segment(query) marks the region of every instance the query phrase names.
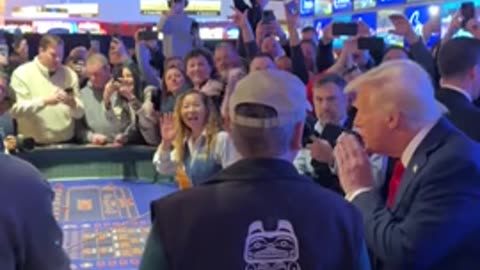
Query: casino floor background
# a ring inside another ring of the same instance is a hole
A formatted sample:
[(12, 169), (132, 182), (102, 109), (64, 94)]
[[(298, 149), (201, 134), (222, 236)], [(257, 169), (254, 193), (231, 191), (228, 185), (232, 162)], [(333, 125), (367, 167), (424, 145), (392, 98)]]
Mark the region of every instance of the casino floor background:
[(176, 187), (169, 178), (159, 175), (155, 172), (151, 160), (155, 149), (146, 147), (108, 148), (87, 148), (67, 146), (57, 146), (52, 148), (37, 149), (32, 152), (23, 154), (22, 158), (27, 159), (44, 173), (49, 180), (55, 193), (55, 199), (53, 203), (54, 214), (64, 233), (64, 247), (72, 262), (72, 269), (137, 270), (150, 227), (150, 202), (176, 191)]

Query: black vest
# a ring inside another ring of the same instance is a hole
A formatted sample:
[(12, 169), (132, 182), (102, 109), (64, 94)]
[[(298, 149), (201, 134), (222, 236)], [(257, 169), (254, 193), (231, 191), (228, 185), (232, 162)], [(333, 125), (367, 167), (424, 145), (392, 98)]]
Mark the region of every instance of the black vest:
[(152, 215), (156, 230), (154, 235), (161, 243), (167, 257), (169, 269), (182, 270), (270, 269), (341, 270), (357, 269), (363, 236), (362, 218), (355, 208), (341, 197), (317, 185), (313, 181), (298, 174), (293, 165), (288, 162), (276, 159), (251, 159), (239, 161), (221, 172), (207, 183), (172, 195), (152, 203)]

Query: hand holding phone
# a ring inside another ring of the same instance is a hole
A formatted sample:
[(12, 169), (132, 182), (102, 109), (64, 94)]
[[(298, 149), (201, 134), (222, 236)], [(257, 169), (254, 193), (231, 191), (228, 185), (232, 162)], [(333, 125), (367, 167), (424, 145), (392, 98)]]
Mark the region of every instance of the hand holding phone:
[(158, 40), (158, 32), (153, 31), (149, 30), (145, 30), (147, 31), (140, 31), (138, 34), (138, 39), (141, 41)]
[(74, 89), (70, 87), (67, 88), (63, 90), (65, 94), (62, 95), (61, 102), (73, 108), (76, 104), (74, 94)]

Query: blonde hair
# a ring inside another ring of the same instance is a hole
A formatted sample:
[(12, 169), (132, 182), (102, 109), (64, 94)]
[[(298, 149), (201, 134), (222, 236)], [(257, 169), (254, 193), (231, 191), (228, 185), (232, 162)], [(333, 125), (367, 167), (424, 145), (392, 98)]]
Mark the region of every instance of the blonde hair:
[(358, 92), (361, 89), (367, 89), (372, 92), (371, 97), (379, 108), (386, 110), (394, 108), (400, 111), (408, 123), (413, 128), (423, 127), (426, 124), (437, 121), (442, 116), (442, 108), (435, 98), (434, 93), (434, 88), (429, 75), (423, 68), (416, 63), (410, 60), (393, 60), (384, 63), (356, 78), (347, 85), (345, 90), (346, 94)]
[(192, 90), (180, 96), (176, 102), (174, 110), (174, 126), (177, 133), (173, 143), (173, 146), (175, 150), (175, 159), (179, 165), (183, 165), (183, 161), (185, 156), (185, 142), (191, 135), (191, 130), (183, 121), (181, 115), (181, 109), (185, 98), (190, 95), (199, 95), (207, 111), (206, 122), (204, 128), (206, 143), (206, 154), (209, 155), (214, 148), (216, 141), (216, 136), (221, 129), (221, 119), (217, 110), (212, 100), (204, 94), (200, 92)]

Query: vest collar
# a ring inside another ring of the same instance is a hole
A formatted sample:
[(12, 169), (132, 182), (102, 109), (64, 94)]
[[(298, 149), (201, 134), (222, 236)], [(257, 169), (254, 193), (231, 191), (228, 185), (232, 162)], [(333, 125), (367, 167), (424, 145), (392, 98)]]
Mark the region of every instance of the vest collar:
[(242, 181), (257, 180), (261, 181), (268, 180), (290, 180), (303, 179), (307, 180), (309, 179), (301, 176), (293, 165), (293, 164), (285, 160), (272, 158), (253, 158), (249, 159), (243, 159), (235, 163), (223, 170), (213, 177), (212, 182), (237, 180)]

